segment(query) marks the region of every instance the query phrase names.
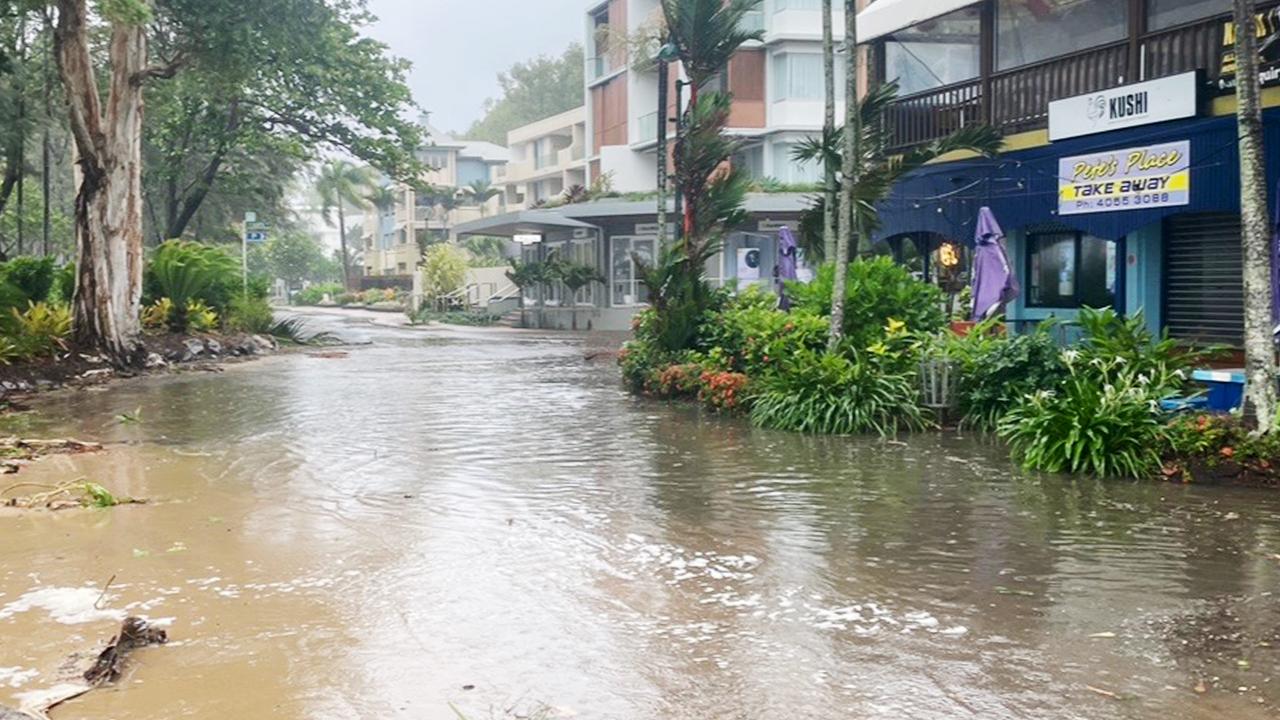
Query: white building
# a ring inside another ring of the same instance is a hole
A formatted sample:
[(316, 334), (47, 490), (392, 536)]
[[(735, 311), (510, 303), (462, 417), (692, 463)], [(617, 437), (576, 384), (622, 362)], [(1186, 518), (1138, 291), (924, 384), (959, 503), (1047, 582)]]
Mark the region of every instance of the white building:
[(583, 106), (521, 127), (508, 133), (508, 147), (511, 159), (507, 166), (504, 185), (507, 209), (516, 210), (549, 202), (563, 197), (566, 191), (587, 186), (586, 167), (586, 112)]

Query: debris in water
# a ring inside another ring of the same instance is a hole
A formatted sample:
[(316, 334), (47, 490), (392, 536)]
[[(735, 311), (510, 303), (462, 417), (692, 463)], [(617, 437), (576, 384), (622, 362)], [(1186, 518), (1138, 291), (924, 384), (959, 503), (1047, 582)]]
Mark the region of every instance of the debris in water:
[[(130, 504), (145, 504), (147, 500), (116, 496), (100, 484), (88, 481), (84, 477), (57, 485), (51, 485), (36, 483), (19, 483), (0, 490), (0, 506), (29, 509), (43, 509), (55, 511), (73, 508), (107, 508)], [(32, 495), (5, 497), (20, 489), (40, 490)]]
[(1100, 632), (1088, 635), (1089, 638), (1094, 639), (1109, 639), (1117, 637), (1116, 633), (1112, 632)]
[(1110, 691), (1089, 685), (1087, 685), (1086, 689), (1099, 695), (1113, 699), (1120, 699), (1120, 696)]
[(24, 465), (42, 456), (52, 454), (76, 454), (102, 451), (102, 444), (69, 439), (61, 439), (43, 440), (9, 437), (0, 439), (0, 474), (17, 474)]

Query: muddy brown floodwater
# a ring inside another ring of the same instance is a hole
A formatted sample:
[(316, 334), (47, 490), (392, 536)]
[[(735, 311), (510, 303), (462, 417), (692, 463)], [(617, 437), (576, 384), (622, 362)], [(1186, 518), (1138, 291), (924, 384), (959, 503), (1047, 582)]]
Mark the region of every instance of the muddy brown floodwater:
[[(1190, 720), (1276, 718), (1280, 704), (1280, 495), (1266, 492), (1027, 476), (1012, 469), (1002, 450), (970, 438), (923, 436), (900, 443), (792, 436), (627, 396), (610, 362), (583, 362), (591, 346), (617, 340), (490, 330), (409, 330), (378, 327), (350, 314), (311, 320), (367, 344), (342, 357), (292, 354), (238, 367), (50, 396), (32, 414), (6, 421), (27, 434), (82, 437), (112, 444), (103, 454), (51, 458), (24, 474), (31, 481), (90, 477), (120, 493), (153, 499), (145, 507), (0, 515), (0, 704), (19, 705), (55, 684), (65, 658), (108, 638), (126, 611), (168, 625), (170, 645), (140, 651), (121, 683), (56, 709), (55, 720), (455, 718), (451, 703), (473, 720), (514, 716), (684, 720), (1043, 718)], [(141, 408), (139, 423), (112, 420)], [(95, 609), (102, 585), (114, 574), (106, 599)]]

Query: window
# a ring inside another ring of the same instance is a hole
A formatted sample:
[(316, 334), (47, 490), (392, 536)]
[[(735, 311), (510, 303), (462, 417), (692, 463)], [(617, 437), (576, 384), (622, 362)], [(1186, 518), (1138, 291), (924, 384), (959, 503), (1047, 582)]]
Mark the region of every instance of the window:
[(764, 159), (763, 146), (755, 145), (742, 149), (733, 156), (732, 162), (733, 166), (741, 169), (753, 178), (760, 178), (764, 176)]
[[(576, 264), (598, 267), (596, 248), (596, 242), (594, 238), (574, 239), (569, 248), (569, 260)], [(593, 282), (578, 290), (574, 298), (574, 304), (581, 305), (592, 305), (596, 304), (597, 283)]]
[(1032, 234), (1028, 236), (1029, 284), (1027, 306), (1061, 308), (1117, 306), (1117, 243), (1071, 231)]
[(406, 273), (408, 269), (407, 264), (408, 263), (400, 262), (397, 265), (397, 271), (402, 274)]
[(821, 0), (775, 0), (774, 5), (774, 12), (781, 12), (787, 10), (821, 10)]
[(1007, 69), (1048, 59), (1096, 46), (1122, 41), (1128, 36), (1128, 3), (1115, 0), (997, 0), (997, 69)]
[(449, 165), (449, 152), (440, 150), (430, 150), (423, 153), (423, 161), (428, 165), (436, 169), (441, 170), (446, 169)]
[(885, 44), (885, 75), (887, 79), (897, 79), (902, 96), (977, 78), (980, 72), (980, 24), (979, 11), (973, 6), (911, 27), (889, 36)]
[[(777, 53), (773, 56), (772, 77), (772, 92), (774, 101), (787, 100), (823, 100), (825, 96), (825, 86), (822, 55), (815, 53)], [(837, 88), (841, 81), (837, 77)]]
[(648, 289), (639, 281), (637, 267), (632, 255), (638, 256), (646, 264), (653, 264), (655, 257), (656, 238), (622, 237), (613, 237), (611, 241), (611, 272), (612, 306), (630, 306), (648, 303)]
[(787, 184), (810, 184), (823, 182), (824, 178), (821, 165), (817, 160), (801, 163), (792, 158), (793, 145), (784, 143), (773, 144), (773, 176), (778, 180)]
[(1160, 30), (1230, 12), (1230, 7), (1221, 0), (1148, 0), (1148, 30)]

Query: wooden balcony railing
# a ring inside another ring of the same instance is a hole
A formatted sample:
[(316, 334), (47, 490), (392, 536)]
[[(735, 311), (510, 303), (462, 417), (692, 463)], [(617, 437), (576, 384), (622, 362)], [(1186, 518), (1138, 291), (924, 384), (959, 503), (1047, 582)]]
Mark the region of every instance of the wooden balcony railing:
[[(992, 73), (986, 77), (902, 97), (887, 110), (892, 148), (897, 151), (940, 138), (965, 125), (987, 122), (1006, 134), (1046, 128), (1050, 101), (1203, 68), (1209, 81), (1216, 81), (1222, 48), (1222, 26), (1229, 16), (1225, 14), (1201, 21), (1136, 37), (1133, 44), (1128, 41), (1097, 47), (1030, 65)], [(1259, 3), (1260, 10), (1276, 4), (1272, 2)]]

